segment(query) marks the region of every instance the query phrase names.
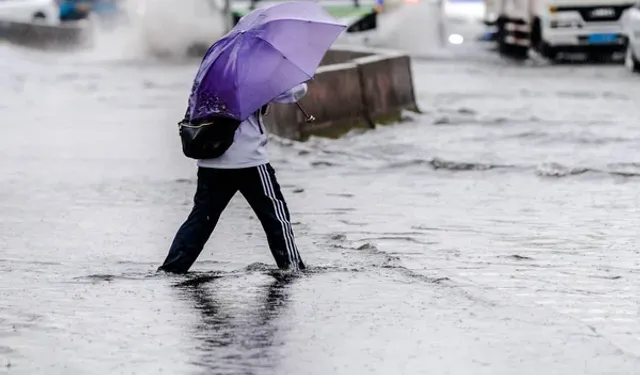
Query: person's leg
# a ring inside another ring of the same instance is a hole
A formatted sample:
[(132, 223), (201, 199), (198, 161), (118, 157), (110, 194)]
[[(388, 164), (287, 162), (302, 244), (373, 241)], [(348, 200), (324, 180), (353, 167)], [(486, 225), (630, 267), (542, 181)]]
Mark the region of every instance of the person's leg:
[(297, 270), (306, 268), (297, 249), (290, 219), (290, 214), (276, 178), (275, 172), (269, 163), (258, 167), (243, 169), (239, 179), (239, 189), (254, 211), (261, 223), (266, 234), (269, 246), (277, 265), (281, 269), (290, 269)]
[(212, 233), (221, 214), (238, 189), (232, 171), (219, 169), (199, 168), (197, 190), (194, 199), (194, 206), (189, 216), (179, 229), (173, 241), (168, 254), (163, 264), (159, 269), (167, 272), (186, 273), (196, 260)]

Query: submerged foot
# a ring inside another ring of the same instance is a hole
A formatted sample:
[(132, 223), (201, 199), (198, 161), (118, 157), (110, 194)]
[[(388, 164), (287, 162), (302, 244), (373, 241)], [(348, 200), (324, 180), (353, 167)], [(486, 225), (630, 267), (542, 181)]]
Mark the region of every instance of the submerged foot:
[(179, 270), (168, 268), (163, 266), (159, 266), (156, 272), (162, 272), (172, 274), (186, 274), (187, 272), (187, 270)]

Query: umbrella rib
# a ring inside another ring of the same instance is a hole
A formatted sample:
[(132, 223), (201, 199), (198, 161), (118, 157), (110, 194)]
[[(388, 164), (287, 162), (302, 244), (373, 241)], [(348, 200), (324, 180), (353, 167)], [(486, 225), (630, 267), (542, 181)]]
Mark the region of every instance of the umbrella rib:
[[(286, 60), (290, 61), (288, 57), (283, 54), (280, 50), (271, 43), (265, 39), (258, 35), (253, 36), (262, 41), (268, 45), (276, 51), (278, 51)], [(311, 80), (312, 76), (310, 76), (299, 67), (295, 64), (292, 61), (291, 64), (304, 74)]]

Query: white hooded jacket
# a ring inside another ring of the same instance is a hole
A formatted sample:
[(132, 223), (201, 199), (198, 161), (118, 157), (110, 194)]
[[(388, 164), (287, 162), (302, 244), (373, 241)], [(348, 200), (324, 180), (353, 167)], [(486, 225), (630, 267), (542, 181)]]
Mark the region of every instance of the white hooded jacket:
[[(233, 142), (224, 154), (217, 158), (213, 159), (204, 159), (198, 160), (198, 166), (205, 168), (230, 169), (237, 169), (254, 167), (268, 163), (269, 161), (267, 149), (268, 135), (265, 127), (263, 123), (263, 115), (261, 111), (256, 112), (258, 113), (250, 116), (239, 125), (235, 133)], [(279, 95), (271, 101), (278, 103), (295, 103), (306, 95), (308, 88), (306, 83), (302, 83), (294, 88)]]

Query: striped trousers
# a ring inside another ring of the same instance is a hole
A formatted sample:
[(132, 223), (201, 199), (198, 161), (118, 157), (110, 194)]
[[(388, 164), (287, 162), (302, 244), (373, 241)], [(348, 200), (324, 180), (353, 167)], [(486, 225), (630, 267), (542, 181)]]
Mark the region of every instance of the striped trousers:
[(197, 188), (191, 213), (179, 229), (171, 245), (168, 255), (159, 270), (177, 273), (186, 273), (196, 260), (215, 228), (220, 216), (234, 195), (239, 191), (245, 198), (259, 219), (266, 234), (268, 245), (279, 269), (290, 269), (297, 270), (305, 268), (296, 245), (288, 208), (280, 189), (275, 172), (269, 163), (255, 167), (242, 169), (223, 169), (199, 168)]

